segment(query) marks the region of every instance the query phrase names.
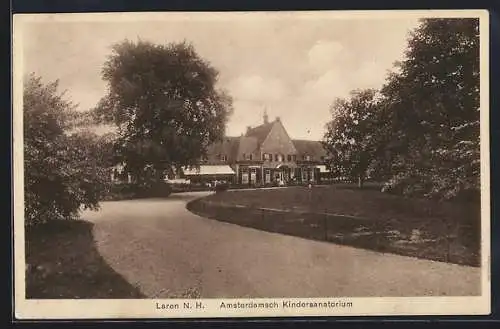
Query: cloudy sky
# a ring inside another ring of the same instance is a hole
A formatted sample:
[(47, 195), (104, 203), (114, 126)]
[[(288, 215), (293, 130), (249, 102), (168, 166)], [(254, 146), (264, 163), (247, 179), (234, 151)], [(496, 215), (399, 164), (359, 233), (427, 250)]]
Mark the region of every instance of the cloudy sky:
[(200, 56), (208, 60), (220, 73), (218, 86), (227, 90), (233, 98), (235, 111), (227, 126), (227, 135), (241, 135), (248, 125), (254, 126), (261, 123), (263, 111), (266, 107), (270, 118), (280, 117), (292, 138), (321, 139), (324, 132), (324, 126), (330, 117), (329, 106), (336, 97), (346, 96), (350, 90), (357, 88), (380, 87), (392, 66), (393, 62), (402, 58), (408, 34), (418, 23), (417, 17), (393, 16), (389, 18), (373, 17), (354, 18), (347, 16), (299, 16), (291, 14), (253, 14), (223, 15), (216, 18), (202, 15), (182, 16), (168, 15), (153, 19), (137, 18), (132, 20), (112, 19), (94, 20), (90, 17), (61, 21), (51, 19), (24, 24), (23, 31), (24, 72), (34, 72), (48, 81), (58, 79), (73, 101), (79, 103), (82, 110), (92, 108), (105, 92), (106, 84), (101, 80), (100, 71), (112, 44), (124, 39), (135, 40), (139, 38), (157, 43), (165, 43), (186, 40), (192, 42)]

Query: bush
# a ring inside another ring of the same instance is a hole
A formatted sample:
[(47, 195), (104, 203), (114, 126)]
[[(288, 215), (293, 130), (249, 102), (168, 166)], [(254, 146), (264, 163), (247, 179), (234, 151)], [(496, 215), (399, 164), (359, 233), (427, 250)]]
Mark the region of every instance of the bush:
[(226, 191), (229, 189), (229, 184), (227, 183), (220, 183), (216, 185), (215, 188), (214, 187), (216, 193), (218, 193)]
[(46, 85), (42, 83), (41, 78), (31, 75), (25, 80), (23, 109), (24, 113), (24, 163), (25, 223), (29, 225), (62, 219), (77, 219), (82, 208), (97, 209), (99, 200), (106, 194), (109, 186), (110, 174), (107, 163), (108, 159), (107, 144), (104, 139), (92, 133), (76, 128), (82, 128), (79, 123), (80, 115), (75, 111), (72, 103), (63, 98), (63, 94), (59, 94), (57, 81)]
[(139, 187), (138, 192), (138, 197), (168, 197), (172, 192), (172, 188), (168, 183), (162, 182), (156, 182), (147, 186), (141, 187)]
[(112, 185), (104, 199), (107, 200), (116, 200), (131, 199), (135, 197), (135, 193), (133, 184), (123, 183), (119, 183), (121, 184), (116, 184)]
[(145, 185), (141, 185), (133, 183), (126, 183), (116, 184), (111, 187), (110, 192), (106, 197), (107, 200), (121, 200), (138, 198), (161, 197), (168, 197), (173, 191), (172, 187), (168, 183), (162, 182), (158, 182)]

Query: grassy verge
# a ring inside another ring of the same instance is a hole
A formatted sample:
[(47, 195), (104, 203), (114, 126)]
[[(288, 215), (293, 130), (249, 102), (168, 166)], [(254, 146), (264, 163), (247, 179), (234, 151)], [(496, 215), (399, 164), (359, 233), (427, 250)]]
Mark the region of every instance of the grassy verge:
[(139, 290), (132, 286), (109, 266), (99, 254), (95, 245), (92, 234), (92, 224), (84, 221), (55, 221), (26, 230), (26, 298), (43, 299), (114, 298), (143, 298)]
[(194, 201), (187, 206), (190, 210), (203, 216), (254, 228), (312, 239), (354, 246), (383, 252), (387, 252), (427, 259), (473, 266), (480, 266), (480, 206), (475, 203), (443, 203), (420, 199), (413, 199), (390, 195), (373, 190), (363, 190), (340, 188), (329, 186), (310, 189), (300, 187), (275, 190), (225, 192)]

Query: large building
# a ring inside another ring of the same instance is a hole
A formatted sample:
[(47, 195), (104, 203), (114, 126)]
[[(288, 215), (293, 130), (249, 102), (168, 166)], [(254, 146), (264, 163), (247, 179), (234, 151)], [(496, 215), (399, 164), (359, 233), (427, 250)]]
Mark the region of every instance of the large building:
[(246, 133), (238, 137), (227, 137), (221, 142), (214, 144), (209, 148), (207, 157), (200, 162), (200, 166), (196, 168), (185, 168), (176, 176), (190, 179), (192, 181), (225, 180), (238, 185), (267, 185), (286, 184), (292, 182), (298, 183), (318, 182), (329, 177), (327, 168), (325, 164), (327, 155), (321, 143), (317, 141), (291, 139), (279, 117), (270, 123), (266, 112), (263, 117), (263, 124), (256, 127), (248, 127)]

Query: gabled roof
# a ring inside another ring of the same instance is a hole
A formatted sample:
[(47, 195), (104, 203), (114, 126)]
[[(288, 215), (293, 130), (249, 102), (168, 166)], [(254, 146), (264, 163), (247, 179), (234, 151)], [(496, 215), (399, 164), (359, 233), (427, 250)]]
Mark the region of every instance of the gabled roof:
[(327, 153), (320, 141), (302, 140), (292, 140), (300, 156), (301, 155), (309, 155), (313, 157), (318, 159), (322, 156), (326, 156), (328, 154)]
[[(281, 124), (279, 120), (277, 120), (249, 129), (245, 135), (234, 137), (225, 137), (222, 142), (212, 144), (208, 149), (208, 156), (216, 157), (223, 154), (227, 156), (229, 162), (232, 162), (244, 160), (243, 154), (255, 154), (258, 149), (268, 136), (273, 128), (274, 124)], [(294, 140), (291, 140), (299, 156), (310, 155), (314, 160), (318, 160), (322, 157), (327, 155), (327, 153), (320, 141), (303, 140), (298, 139)], [(218, 162), (215, 157), (212, 161)]]
[(251, 154), (255, 152), (257, 150), (258, 146), (258, 139), (255, 137), (240, 136), (242, 137), (239, 137), (239, 146), (237, 150), (236, 156), (237, 160), (243, 160), (243, 154)]
[(207, 153), (210, 158), (216, 156), (220, 154), (227, 155), (229, 161), (235, 161), (235, 158), (238, 151), (239, 137), (225, 137), (221, 142), (217, 142), (212, 144), (208, 147)]
[(275, 122), (274, 121), (272, 122), (266, 123), (256, 127), (252, 128), (249, 129), (245, 135), (247, 137), (252, 137), (256, 138), (258, 145), (262, 144), (262, 143), (266, 138), (269, 134)]

